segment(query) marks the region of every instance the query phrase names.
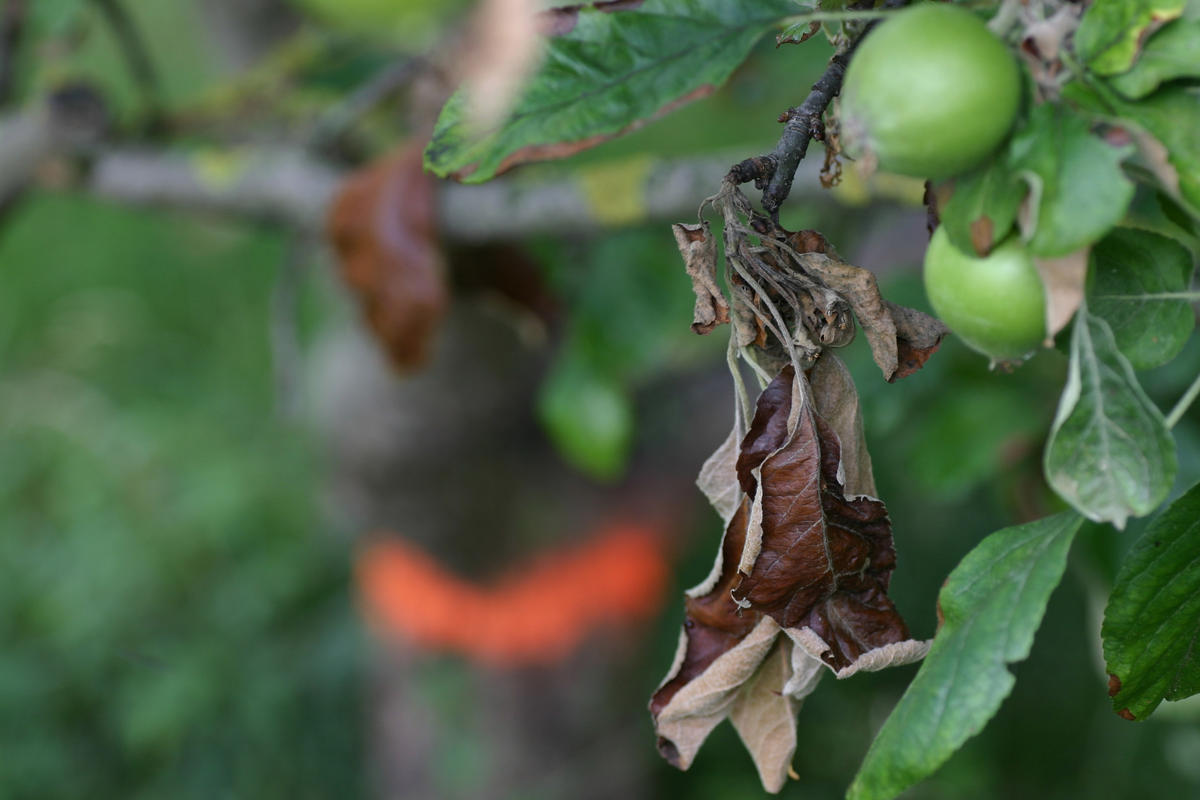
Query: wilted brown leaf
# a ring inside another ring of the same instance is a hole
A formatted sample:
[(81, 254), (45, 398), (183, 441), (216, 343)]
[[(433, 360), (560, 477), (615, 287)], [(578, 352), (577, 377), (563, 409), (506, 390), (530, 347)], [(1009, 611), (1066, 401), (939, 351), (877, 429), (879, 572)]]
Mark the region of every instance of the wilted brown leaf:
[[(805, 381), (795, 379), (792, 367), (785, 368), (768, 389), (787, 387), (789, 403), (761, 405), (750, 429), (764, 431), (758, 450), (771, 450), (758, 468), (761, 485), (754, 502), (761, 503), (761, 548), (751, 570), (733, 587), (734, 600), (771, 616), (784, 628), (809, 628), (829, 646), (821, 658), (835, 670), (847, 667), (868, 651), (909, 638), (908, 629), (885, 593), (896, 562), (890, 523), (884, 503), (865, 496), (846, 498), (838, 474), (841, 463), (840, 443), (830, 427), (815, 414)], [(783, 436), (768, 434), (778, 431), (784, 422)], [(795, 420), (794, 426), (786, 425), (789, 416)]]
[[(751, 502), (744, 498), (726, 529), (717, 562), (708, 578), (688, 592), (685, 601), (684, 646), (674, 668), (652, 697), (651, 710), (657, 720), (678, 693), (702, 674), (723, 654), (735, 648), (750, 632), (758, 621), (755, 615), (743, 614), (731, 598), (731, 589), (738, 580), (737, 567), (744, 542)], [(663, 753), (672, 764), (677, 763), (668, 751)]]
[[(767, 791), (781, 789), (795, 748), (794, 717), (797, 702), (813, 690), (825, 666), (841, 677), (920, 659), (929, 645), (913, 640), (885, 592), (895, 560), (886, 508), (864, 492), (874, 489), (863, 441), (857, 399), (845, 367), (827, 352), (813, 369), (821, 397), (820, 406), (834, 422), (822, 419), (806, 378), (786, 366), (761, 394), (734, 466), (742, 499), (726, 528), (717, 562), (708, 578), (686, 594), (686, 620), (675, 664), (650, 702), (662, 754), (674, 765), (685, 770), (712, 729), (729, 715), (751, 753)], [(718, 476), (733, 484), (727, 442), (712, 456), (708, 494), (720, 497)], [(847, 497), (848, 486), (861, 496)]]
[(691, 280), (696, 298), (692, 328), (697, 334), (708, 334), (719, 324), (730, 322), (729, 306), (717, 282), (717, 258), (716, 243), (707, 221), (698, 224), (673, 224), (672, 229), (677, 245), (684, 260), (686, 271)]
[(939, 348), (942, 339), (951, 331), (939, 320), (915, 309), (895, 304), (885, 300), (885, 304), (892, 318), (896, 328), (898, 365), (895, 372), (887, 381), (891, 382), (908, 376), (918, 371)]
[(741, 437), (739, 427), (736, 423), (727, 438), (720, 446), (706, 461), (700, 471), (696, 483), (726, 525), (736, 511), (741, 498), (736, 473), (736, 465)]
[(797, 743), (796, 718), (798, 703), (794, 698), (784, 693), (784, 688), (792, 675), (792, 643), (784, 637), (778, 637), (774, 647), (763, 661), (758, 670), (737, 695), (729, 711), (730, 720), (753, 759), (764, 788), (771, 793), (780, 791), (785, 783)]
[[(770, 617), (757, 617), (754, 626), (739, 639), (731, 641), (726, 649), (714, 654), (707, 667), (690, 680), (677, 683), (678, 674), (655, 694), (651, 702), (660, 753), (672, 766), (684, 770), (690, 766), (697, 752), (713, 728), (728, 716), (735, 701), (767, 655), (778, 636), (779, 628)], [(686, 667), (693, 640), (692, 630), (686, 630), (680, 642), (682, 664)], [(670, 686), (672, 691), (663, 693)], [(660, 697), (668, 698), (660, 703)]]
[(843, 362), (831, 352), (825, 352), (810, 371), (809, 378), (816, 413), (828, 423), (837, 436), (841, 445), (841, 473), (838, 477), (846, 494), (877, 496), (870, 454), (867, 448), (858, 396), (852, 377)]
[(365, 167), (348, 178), (332, 204), (327, 231), (336, 251), (344, 280), (357, 294), (369, 323), (397, 368), (418, 367), (426, 358), (435, 331), (448, 302), (442, 254), (437, 241), (433, 179), (422, 170), (422, 146), (416, 142), (403, 148), (398, 154)]

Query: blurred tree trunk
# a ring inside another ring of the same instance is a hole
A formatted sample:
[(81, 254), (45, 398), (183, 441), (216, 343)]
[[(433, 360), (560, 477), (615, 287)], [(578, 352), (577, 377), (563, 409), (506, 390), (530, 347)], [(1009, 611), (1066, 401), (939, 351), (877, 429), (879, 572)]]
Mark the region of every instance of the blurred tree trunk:
[[(691, 474), (701, 458), (694, 446), (677, 448), (668, 458), (691, 466), (652, 467), (616, 490), (597, 487), (564, 466), (533, 419), (534, 395), (550, 349), (521, 343), (516, 330), (489, 302), (457, 298), (440, 332), (433, 359), (425, 369), (402, 379), (393, 374), (375, 345), (356, 335), (325, 343), (318, 357), (319, 416), (333, 454), (332, 503), (349, 516), (349, 530), (391, 530), (431, 552), (449, 571), (480, 580), (528, 558), (532, 551), (583, 535), (597, 521), (611, 517), (614, 505), (661, 515), (692, 500)], [(645, 682), (637, 645), (644, 632), (591, 638), (567, 660), (550, 666), (500, 669), (421, 651), (402, 642), (377, 643), (373, 649), (368, 713), (371, 769), (378, 799), (539, 797), (634, 798), (649, 796), (648, 771), (654, 757), (652, 733), (636, 681)]]
[(210, 39), (221, 54), (230, 72), (237, 72), (252, 66), (298, 27), (299, 17), (291, 6), (282, 0), (199, 0), (198, 6)]

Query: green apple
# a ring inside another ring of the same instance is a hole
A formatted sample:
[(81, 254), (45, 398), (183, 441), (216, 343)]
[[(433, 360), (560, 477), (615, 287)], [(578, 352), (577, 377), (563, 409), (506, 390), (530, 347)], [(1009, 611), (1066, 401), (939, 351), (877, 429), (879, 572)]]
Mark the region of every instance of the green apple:
[(1029, 252), (1015, 236), (1004, 241), (982, 258), (962, 252), (952, 244), (943, 228), (937, 228), (929, 244), (924, 261), (924, 281), (928, 297), (935, 313), (969, 346), (997, 361), (1020, 360), (1036, 349), (1046, 336), (1045, 318), (1046, 304), (1045, 289)]
[(1013, 126), (1020, 105), (1021, 81), (1019, 68), (1008, 48), (974, 14), (961, 8), (941, 3), (920, 5), (896, 12), (867, 35), (852, 57), (845, 76), (840, 109), (841, 138), (848, 156), (873, 159), (882, 170), (939, 181), (963, 172), (980, 163), (1001, 144)]

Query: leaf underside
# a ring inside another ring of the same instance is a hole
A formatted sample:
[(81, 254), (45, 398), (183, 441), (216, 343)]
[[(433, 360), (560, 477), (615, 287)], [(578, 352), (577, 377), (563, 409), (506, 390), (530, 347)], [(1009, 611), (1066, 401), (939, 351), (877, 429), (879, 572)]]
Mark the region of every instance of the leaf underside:
[(1119, 351), (1108, 323), (1083, 306), (1077, 315), (1072, 334), (1070, 364), (1067, 379), (1044, 456), (1045, 475), (1055, 491), (1088, 518), (1123, 528), (1127, 517), (1148, 514), (1162, 502), (1173, 483), (1177, 467), (1174, 444), (1160, 411), (1143, 392), (1127, 359)]

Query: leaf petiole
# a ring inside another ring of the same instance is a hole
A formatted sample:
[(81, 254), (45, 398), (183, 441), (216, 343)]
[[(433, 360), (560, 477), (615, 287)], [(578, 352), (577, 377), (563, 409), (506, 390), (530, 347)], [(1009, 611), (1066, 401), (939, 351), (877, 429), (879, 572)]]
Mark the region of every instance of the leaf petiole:
[(1165, 424), (1168, 429), (1173, 428), (1176, 423), (1181, 419), (1183, 415), (1200, 394), (1200, 376), (1199, 374), (1165, 419)]

